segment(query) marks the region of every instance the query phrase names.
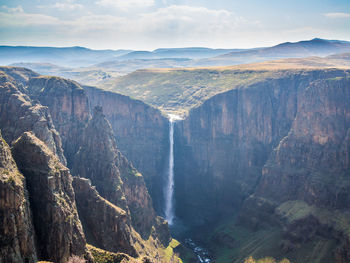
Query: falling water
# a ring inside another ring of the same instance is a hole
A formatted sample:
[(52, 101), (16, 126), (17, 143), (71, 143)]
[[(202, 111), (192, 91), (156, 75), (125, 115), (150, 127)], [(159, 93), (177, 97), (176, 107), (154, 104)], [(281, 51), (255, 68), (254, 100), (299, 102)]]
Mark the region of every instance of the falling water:
[(173, 223), (174, 217), (173, 199), (174, 189), (174, 151), (173, 153), (174, 147), (174, 123), (176, 120), (180, 120), (180, 117), (176, 115), (170, 114), (169, 115), (169, 147), (168, 174), (167, 172), (168, 178), (167, 183), (165, 189), (165, 217), (169, 224), (170, 225), (174, 224)]

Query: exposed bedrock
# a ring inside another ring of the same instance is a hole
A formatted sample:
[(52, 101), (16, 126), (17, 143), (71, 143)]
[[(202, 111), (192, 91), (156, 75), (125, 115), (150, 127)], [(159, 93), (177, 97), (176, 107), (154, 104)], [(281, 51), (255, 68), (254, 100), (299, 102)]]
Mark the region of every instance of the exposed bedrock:
[(72, 185), (72, 178), (68, 169), (62, 165), (58, 158), (49, 150), (47, 146), (30, 132), (25, 132), (13, 145), (12, 153), (21, 171), (26, 178), (32, 212), (35, 231), (37, 239), (37, 251), (39, 260), (47, 260), (55, 262), (68, 262), (69, 257), (73, 255), (82, 256), (86, 253), (86, 241), (77, 211), (75, 201), (75, 197)]
[(12, 157), (10, 149), (6, 142), (3, 139), (0, 133), (0, 263), (7, 263), (24, 262), (33, 263), (37, 261), (37, 257), (34, 238), (34, 230), (26, 186), (25, 179), (19, 171), (15, 162)]
[(142, 173), (151, 196), (156, 210), (161, 214), (164, 201), (163, 195), (164, 177), (168, 155), (168, 120), (156, 109), (138, 100), (134, 100), (129, 97), (91, 87), (84, 87), (89, 97), (91, 107), (102, 106), (105, 115), (112, 127), (118, 148), (128, 160), (132, 162), (136, 169)]
[[(337, 86), (331, 89), (326, 87), (318, 89), (318, 80), (346, 76), (346, 71), (329, 69), (331, 70), (313, 70), (285, 73), (283, 77), (267, 79), (249, 86), (245, 86), (217, 95), (206, 101), (200, 106), (191, 110), (187, 119), (175, 124), (175, 186), (176, 214), (190, 223), (199, 224), (212, 220), (223, 213), (236, 213), (246, 198), (253, 193), (260, 180), (264, 166), (269, 159), (273, 150), (281, 144), (292, 129), (299, 129), (299, 136), (303, 138), (309, 137), (304, 130), (310, 128), (305, 124), (314, 125), (313, 130), (321, 129), (319, 123), (323, 124), (334, 117), (330, 112), (317, 108), (316, 99), (331, 97), (337, 104), (337, 98), (344, 102), (344, 94), (338, 92)], [(334, 132), (328, 128), (324, 128), (324, 133), (344, 138), (344, 130), (335, 132), (340, 127), (334, 126)], [(313, 136), (314, 141), (328, 141), (328, 135), (321, 134)], [(286, 159), (291, 160), (293, 151), (297, 151), (298, 147), (286, 150)], [(339, 107), (338, 111), (348, 114), (346, 105), (342, 103)], [(334, 149), (328, 148), (327, 155), (335, 154)], [(314, 122), (307, 121), (306, 117), (316, 118)], [(303, 124), (294, 120), (298, 115)], [(346, 155), (346, 144), (341, 149)], [(331, 120), (328, 125), (335, 125)], [(316, 81), (311, 85), (315, 88), (310, 88), (312, 81)], [(291, 182), (286, 182), (287, 188)], [(282, 196), (284, 191), (278, 191)], [(269, 189), (269, 182), (265, 185)], [(346, 157), (340, 160), (347, 161)], [(316, 168), (321, 172), (320, 166)], [(315, 156), (309, 158), (319, 158)], [(340, 200), (338, 195), (338, 204)]]
[(67, 159), (68, 167), (72, 167), (72, 163), (76, 152), (78, 151), (80, 144), (80, 136), (90, 116), (88, 99), (82, 87), (76, 82), (57, 77), (41, 76), (30, 78), (27, 84), (27, 93), (34, 99), (39, 100), (41, 104), (48, 107), (54, 124), (61, 137), (64, 153)]
[(100, 194), (105, 198), (117, 206), (123, 209), (131, 218), (132, 223), (135, 229), (142, 235), (149, 235), (152, 227), (155, 222), (155, 213), (152, 205), (152, 201), (149, 195), (142, 176), (120, 152), (117, 148), (112, 128), (102, 112), (102, 108), (98, 106), (94, 108), (93, 116), (82, 135), (82, 145), (76, 155), (74, 162), (73, 173), (81, 177), (89, 178)]
[(2, 68), (0, 68), (0, 126), (4, 139), (10, 144), (20, 136), (23, 132), (30, 131), (47, 145), (52, 152), (56, 153), (62, 163), (65, 164), (66, 160), (63, 154), (61, 139), (53, 124), (49, 109), (36, 102), (33, 102), (27, 95), (19, 90), (23, 90), (22, 85), (17, 83), (14, 79), (2, 72)]

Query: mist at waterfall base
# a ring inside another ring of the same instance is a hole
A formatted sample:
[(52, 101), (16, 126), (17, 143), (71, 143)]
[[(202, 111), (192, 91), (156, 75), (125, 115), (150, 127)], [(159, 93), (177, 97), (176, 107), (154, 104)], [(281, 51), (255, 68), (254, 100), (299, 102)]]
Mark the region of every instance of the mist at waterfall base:
[(209, 263), (211, 262), (208, 251), (204, 248), (195, 243), (191, 238), (183, 236), (186, 231), (186, 226), (179, 220), (175, 217), (174, 204), (175, 200), (174, 199), (174, 126), (175, 122), (181, 120), (180, 116), (172, 114), (168, 114), (169, 124), (169, 149), (168, 168), (166, 174), (166, 182), (164, 190), (164, 205), (165, 217), (172, 231), (173, 236), (182, 236), (182, 238), (184, 245), (193, 251), (197, 258), (199, 263)]

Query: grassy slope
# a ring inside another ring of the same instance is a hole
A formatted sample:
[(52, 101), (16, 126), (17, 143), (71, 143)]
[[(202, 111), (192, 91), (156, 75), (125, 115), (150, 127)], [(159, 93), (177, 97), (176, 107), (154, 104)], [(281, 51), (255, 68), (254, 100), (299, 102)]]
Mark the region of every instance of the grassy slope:
[(105, 89), (120, 93), (143, 101), (158, 108), (167, 113), (176, 113), (182, 115), (186, 115), (190, 109), (199, 105), (204, 101), (215, 95), (229, 90), (248, 85), (270, 78), (279, 78), (287, 74), (291, 74), (310, 70), (332, 68), (350, 69), (350, 64), (343, 60), (335, 59), (324, 59), (316, 58), (298, 59), (288, 59), (252, 64), (222, 67), (193, 68), (173, 69), (149, 69), (139, 70), (124, 76), (107, 81), (99, 87)]
[(176, 113), (182, 115), (186, 115), (189, 109), (199, 105), (204, 101), (219, 93), (236, 88), (240, 86), (254, 83), (269, 77), (282, 74), (284, 72), (263, 70), (253, 71), (249, 70), (203, 69), (191, 69), (169, 70), (140, 70), (115, 80), (111, 83), (104, 86), (104, 88), (130, 96), (139, 99), (160, 109), (168, 113)]
[[(296, 262), (300, 263), (317, 262), (328, 263), (333, 261), (329, 252), (333, 250), (336, 245), (334, 241), (320, 237), (317, 237), (312, 240), (305, 243), (296, 250), (285, 253), (280, 250), (283, 232), (281, 228), (277, 227), (268, 228), (255, 231), (236, 225), (235, 217), (231, 217), (216, 223), (215, 225), (204, 229), (200, 229), (197, 233), (206, 248), (210, 248), (211, 258), (217, 263), (225, 263), (229, 262), (236, 263), (241, 263), (251, 256), (256, 259), (262, 259), (256, 262), (276, 262), (267, 259), (270, 257), (275, 258), (277, 262), (282, 261), (285, 257), (294, 263)], [(218, 236), (224, 237), (222, 240)], [(194, 231), (193, 235), (197, 235)], [(246, 261), (250, 263), (254, 262)]]
[[(91, 245), (87, 245), (88, 248), (94, 259), (98, 263), (122, 263), (126, 262), (135, 263), (148, 262), (144, 259), (150, 257), (144, 257), (136, 259), (126, 254), (122, 253), (115, 253), (100, 249), (95, 247)], [(160, 253), (161, 259), (158, 258), (159, 262), (170, 263), (183, 263), (182, 259), (179, 257), (179, 253), (175, 252), (176, 248), (182, 245), (176, 240), (172, 239), (167, 248), (161, 247), (158, 248), (158, 252)], [(145, 244), (147, 246), (150, 241), (149, 239)]]

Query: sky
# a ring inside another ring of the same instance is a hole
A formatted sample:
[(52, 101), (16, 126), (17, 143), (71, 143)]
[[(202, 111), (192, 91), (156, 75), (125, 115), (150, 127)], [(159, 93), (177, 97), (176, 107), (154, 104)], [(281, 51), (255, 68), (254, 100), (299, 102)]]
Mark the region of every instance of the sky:
[(293, 42), (315, 38), (350, 40), (350, 0), (191, 0), (29, 0), (0, 0), (0, 45), (61, 46), (82, 46), (94, 49), (117, 49), (150, 50), (158, 48), (183, 47), (241, 48), (246, 48), (270, 46), (287, 41)]

